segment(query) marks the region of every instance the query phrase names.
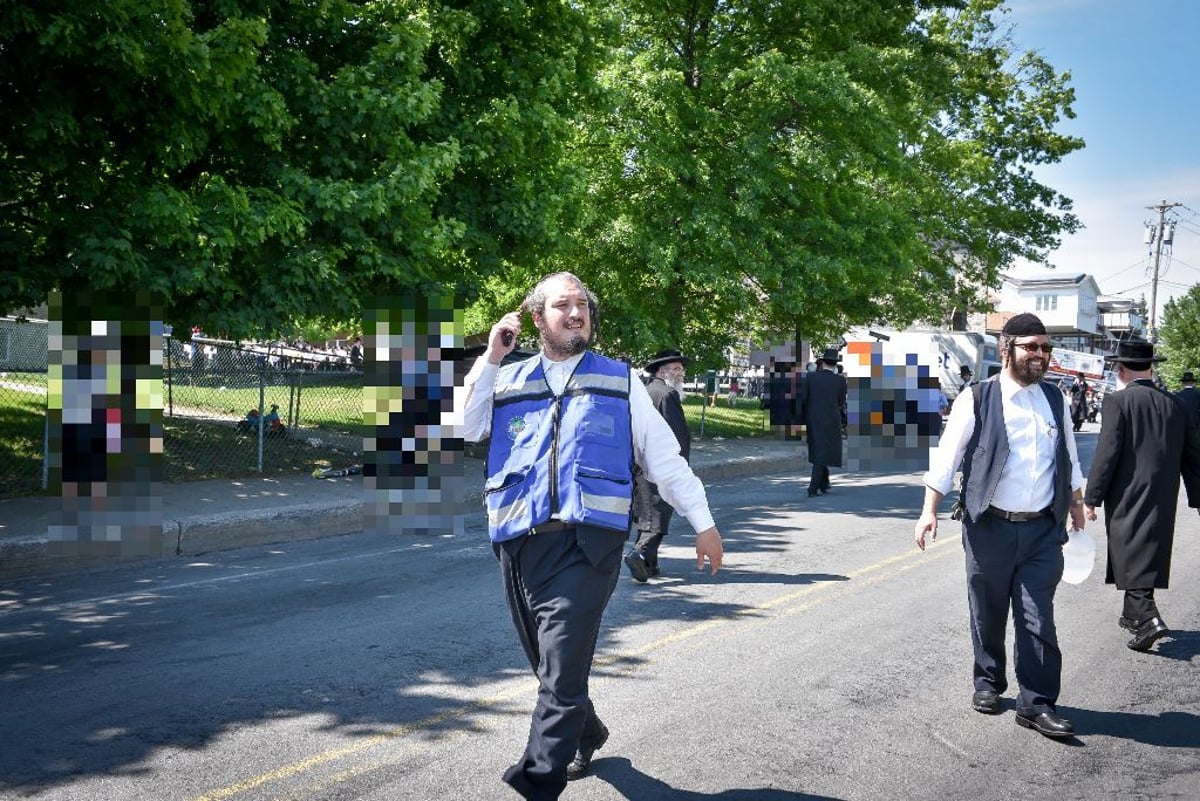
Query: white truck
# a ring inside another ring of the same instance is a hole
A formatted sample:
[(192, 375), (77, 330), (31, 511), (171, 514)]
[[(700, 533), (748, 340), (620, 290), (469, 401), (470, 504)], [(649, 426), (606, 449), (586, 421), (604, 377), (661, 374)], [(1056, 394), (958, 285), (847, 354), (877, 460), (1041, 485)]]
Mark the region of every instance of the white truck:
[(886, 353), (931, 355), (937, 365), (939, 382), (943, 391), (951, 402), (956, 398), (962, 384), (960, 368), (965, 365), (972, 369), (974, 381), (984, 380), (1001, 370), (997, 337), (976, 332), (923, 329), (894, 330), (883, 328), (854, 328), (843, 337), (847, 341), (881, 342)]

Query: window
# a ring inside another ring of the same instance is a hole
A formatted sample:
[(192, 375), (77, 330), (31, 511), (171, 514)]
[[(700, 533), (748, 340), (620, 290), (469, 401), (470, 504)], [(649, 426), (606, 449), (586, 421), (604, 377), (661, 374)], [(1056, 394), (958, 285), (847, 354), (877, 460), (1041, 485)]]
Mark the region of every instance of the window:
[(1036, 295), (1035, 311), (1053, 311), (1057, 310), (1057, 295), (1050, 294), (1046, 295)]

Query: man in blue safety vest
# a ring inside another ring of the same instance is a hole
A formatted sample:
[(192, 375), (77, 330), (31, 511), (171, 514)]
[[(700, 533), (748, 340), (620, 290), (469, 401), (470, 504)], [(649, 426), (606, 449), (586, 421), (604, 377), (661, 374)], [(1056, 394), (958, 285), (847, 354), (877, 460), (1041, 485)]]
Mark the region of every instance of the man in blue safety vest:
[(462, 396), (463, 440), (478, 442), (490, 436), (485, 494), (490, 538), (500, 564), (508, 605), (520, 640), (540, 685), (524, 757), (505, 772), (503, 780), (530, 801), (557, 800), (568, 781), (586, 775), (593, 753), (605, 743), (610, 733), (596, 714), (587, 688), (601, 617), (619, 577), (624, 542), (629, 531), (635, 461), (671, 505), (695, 528), (698, 569), (708, 561), (714, 574), (721, 565), (723, 551), (702, 484), (679, 453), (679, 442), (628, 365), (591, 351), (599, 304), (578, 276), (563, 272), (544, 277), (527, 296), (521, 308), (530, 314), (540, 336), (541, 352), (527, 360), (501, 366), (520, 332), (520, 312), (507, 313), (491, 329), (487, 349), (467, 375)]

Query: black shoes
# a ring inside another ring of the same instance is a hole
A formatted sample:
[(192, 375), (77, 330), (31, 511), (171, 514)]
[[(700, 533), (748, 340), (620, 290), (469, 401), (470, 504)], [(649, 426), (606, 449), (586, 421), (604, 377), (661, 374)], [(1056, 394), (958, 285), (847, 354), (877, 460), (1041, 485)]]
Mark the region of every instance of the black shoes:
[(1000, 711), (999, 698), (999, 694), (992, 690), (976, 690), (972, 696), (972, 708), (976, 711), (985, 714), (995, 714)]
[(601, 722), (600, 726), (601, 732), (599, 738), (592, 741), (590, 745), (585, 747), (582, 742), (575, 757), (567, 767), (566, 776), (567, 781), (572, 781), (582, 778), (587, 775), (594, 752), (600, 749), (606, 742), (609, 736), (609, 730)]
[(624, 562), (628, 567), (631, 575), (634, 580), (644, 583), (648, 580), (650, 573), (643, 555), (637, 551), (630, 551), (624, 558)]
[(1170, 631), (1161, 617), (1155, 616), (1141, 623), (1133, 630), (1134, 636), (1126, 645), (1130, 649), (1143, 652), (1149, 650), (1153, 643)]
[(1118, 619), (1118, 626), (1132, 633), (1136, 631), (1137, 627), (1137, 622), (1131, 618), (1126, 617), (1122, 615)]
[(1053, 712), (1044, 711), (1032, 714), (1023, 714), (1018, 712), (1016, 716), (1016, 723), (1022, 727), (1034, 729), (1046, 737), (1055, 738), (1066, 738), (1074, 735), (1074, 727), (1069, 721)]

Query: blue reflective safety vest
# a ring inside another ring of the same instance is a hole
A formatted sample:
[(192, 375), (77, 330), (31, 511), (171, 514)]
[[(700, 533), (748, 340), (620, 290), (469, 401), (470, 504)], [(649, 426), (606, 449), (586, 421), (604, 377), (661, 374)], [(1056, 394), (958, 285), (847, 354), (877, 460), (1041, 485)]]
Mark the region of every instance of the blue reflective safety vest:
[(501, 369), (496, 381), (484, 496), (487, 508), (490, 540), (500, 542), (518, 537), (554, 517), (568, 523), (585, 524), (627, 533), (630, 523), (634, 464), (630, 402), (630, 368), (625, 364), (588, 351), (584, 354), (560, 396), (555, 396), (546, 380), (540, 355)]

